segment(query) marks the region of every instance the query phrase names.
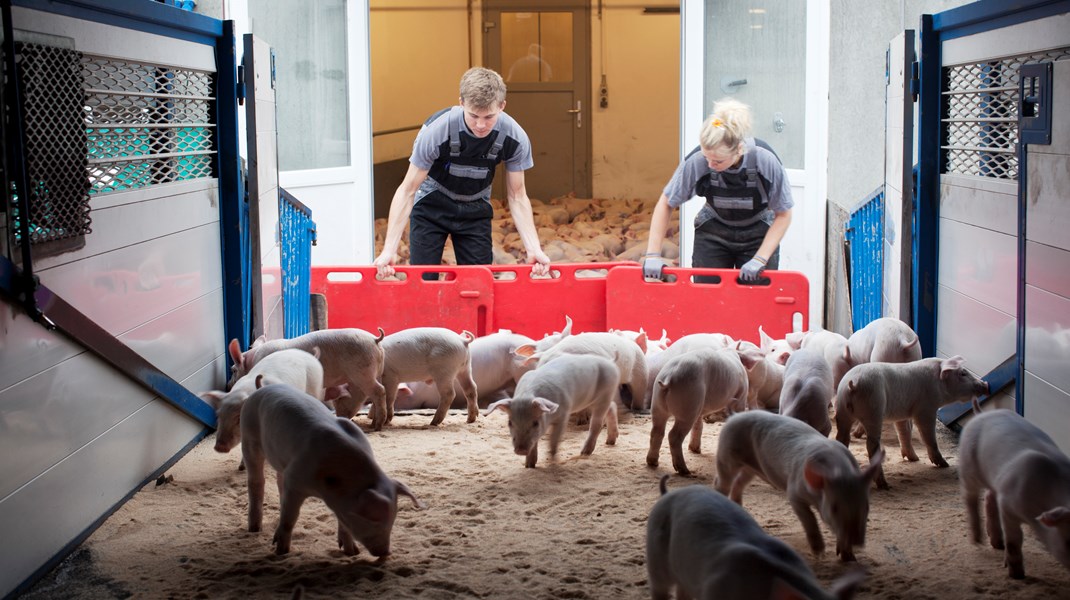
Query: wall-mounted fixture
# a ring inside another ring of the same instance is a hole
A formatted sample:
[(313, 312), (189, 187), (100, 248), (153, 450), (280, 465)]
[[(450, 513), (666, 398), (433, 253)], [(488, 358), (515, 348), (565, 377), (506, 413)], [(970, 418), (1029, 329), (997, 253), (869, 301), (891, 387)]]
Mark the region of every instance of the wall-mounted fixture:
[(773, 128), (776, 133), (781, 133), (785, 129), (786, 123), (783, 118), (783, 113), (779, 112), (774, 113)]
[(727, 94), (733, 94), (742, 86), (747, 84), (748, 82), (746, 78), (731, 76), (725, 76), (720, 79), (720, 86), (723, 92)]

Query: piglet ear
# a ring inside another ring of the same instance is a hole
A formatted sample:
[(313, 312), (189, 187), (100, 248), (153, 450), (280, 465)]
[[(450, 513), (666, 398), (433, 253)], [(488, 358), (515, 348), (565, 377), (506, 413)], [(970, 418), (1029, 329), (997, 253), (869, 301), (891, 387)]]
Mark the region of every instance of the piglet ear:
[(525, 357), (531, 357), (536, 351), (535, 346), (531, 344), (526, 344), (519, 346), (513, 351), (514, 355)]
[(390, 501), (387, 497), (372, 489), (368, 489), (361, 493), (358, 498), (356, 503), (355, 512), (364, 519), (374, 522), (380, 522), (387, 521), (391, 515), (392, 506)]
[(763, 330), (762, 326), (759, 326), (760, 345), (760, 349), (764, 352), (768, 352), (772, 346), (774, 340), (767, 334)]
[(256, 389), (260, 389), (264, 385), (263, 381), (264, 379), (264, 375), (259, 373), (256, 377), (255, 381), (255, 385)]
[(243, 357), (238, 340), (235, 338), (231, 340), (228, 346), (228, 352), (234, 364), (241, 366)]
[(407, 486), (399, 481), (393, 480), (396, 490), (397, 495), (410, 497), (415, 507), (419, 510), (424, 510), (427, 506), (421, 502)]
[(945, 379), (950, 376), (950, 374), (960, 368), (965, 363), (965, 359), (958, 355), (957, 355), (940, 362), (940, 378)]
[(562, 338), (571, 335), (571, 330), (573, 322), (571, 318), (567, 315), (565, 316), (566, 322), (566, 326), (561, 330), (560, 334)]
[(639, 333), (635, 340), (636, 344), (645, 352), (648, 340), (647, 334), (640, 329)]
[(814, 490), (822, 490), (826, 481), (824, 474), (820, 470), (820, 468), (815, 465), (813, 460), (808, 460), (804, 466), (804, 477), (808, 486)]
[(262, 336), (257, 337), (251, 345), (250, 348), (255, 348), (263, 344), (267, 341), (265, 335), (260, 335)]
[(495, 410), (500, 409), (504, 412), (511, 415), (511, 409), (510, 404), (513, 400), (508, 398), (506, 399), (500, 400), (493, 403), (488, 406), (483, 413), (483, 416), (487, 416)]
[(1066, 523), (1070, 523), (1070, 508), (1064, 507), (1057, 507), (1043, 513), (1036, 518), (1038, 522), (1047, 527), (1056, 527)]
[(550, 414), (556, 412), (560, 405), (544, 398), (534, 398), (534, 404), (545, 413)]
[(225, 393), (216, 391), (206, 391), (199, 394), (199, 397), (213, 407), (214, 410), (218, 410)]

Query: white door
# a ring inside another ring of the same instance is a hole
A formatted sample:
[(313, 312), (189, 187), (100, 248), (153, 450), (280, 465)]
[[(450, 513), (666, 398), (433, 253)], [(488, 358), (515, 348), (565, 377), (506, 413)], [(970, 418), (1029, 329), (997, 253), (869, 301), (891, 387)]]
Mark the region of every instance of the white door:
[[(698, 132), (714, 101), (723, 96), (731, 96), (751, 105), (755, 135), (769, 142), (784, 162), (794, 196), (793, 222), (781, 245), (781, 269), (803, 272), (810, 281), (810, 327), (822, 327), (824, 310), (826, 191), (829, 37), (829, 4), (820, 0), (774, 0), (757, 9), (742, 0), (682, 0), (681, 5), (681, 30), (682, 34), (680, 158), (697, 146)], [(693, 221), (702, 205), (700, 200), (691, 200), (681, 210), (681, 262), (690, 267), (693, 247)], [(751, 45), (745, 39), (755, 27), (774, 27), (783, 22), (791, 23), (791, 30), (766, 32), (765, 38), (782, 40), (783, 46)]]

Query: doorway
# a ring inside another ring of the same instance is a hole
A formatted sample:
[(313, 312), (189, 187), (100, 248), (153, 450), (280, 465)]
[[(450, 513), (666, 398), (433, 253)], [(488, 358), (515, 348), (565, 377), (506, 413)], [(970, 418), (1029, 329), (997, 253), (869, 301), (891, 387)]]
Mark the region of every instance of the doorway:
[[(590, 11), (587, 2), (563, 2), (559, 0), (528, 0), (523, 2), (490, 0), (484, 6), (482, 21), (484, 64), (502, 75), (508, 87), (506, 111), (521, 125), (530, 138), (535, 166), (526, 173), (526, 186), (529, 197), (544, 200), (572, 193), (579, 197), (591, 197)], [(503, 176), (495, 177), (493, 197), (504, 198)]]

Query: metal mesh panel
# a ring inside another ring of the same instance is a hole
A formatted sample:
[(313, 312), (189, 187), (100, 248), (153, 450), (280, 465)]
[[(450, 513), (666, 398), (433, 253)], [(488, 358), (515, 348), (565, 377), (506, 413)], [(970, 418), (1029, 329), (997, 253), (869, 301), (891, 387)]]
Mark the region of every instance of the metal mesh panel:
[(92, 194), (134, 189), (164, 183), (213, 176), (215, 147), (214, 126), (211, 121), (213, 73), (134, 63), (101, 57), (86, 56), (82, 62), (83, 78), (86, 92), (85, 123), (88, 135), (89, 175)]
[[(70, 249), (84, 244), (84, 234), (90, 231), (88, 180), (86, 176), (87, 158), (85, 152), (86, 132), (82, 122), (84, 99), (80, 69), (80, 54), (72, 50), (28, 43), (16, 43), (15, 50), (19, 66), (20, 89), (22, 98), (25, 147), (24, 152), (29, 190), (17, 190), (28, 195), (29, 213), (26, 217), (30, 242), (35, 245), (47, 243), (60, 249)], [(21, 220), (25, 217), (15, 209), (15, 241), (22, 240)]]
[(945, 159), (942, 172), (973, 175), (1009, 180), (1018, 180), (1017, 146), (1018, 142), (1018, 97), (1019, 69), (1022, 65), (1060, 60), (1070, 58), (1070, 47), (1046, 52), (982, 62), (944, 67), (943, 117), (945, 143), (942, 147)]

